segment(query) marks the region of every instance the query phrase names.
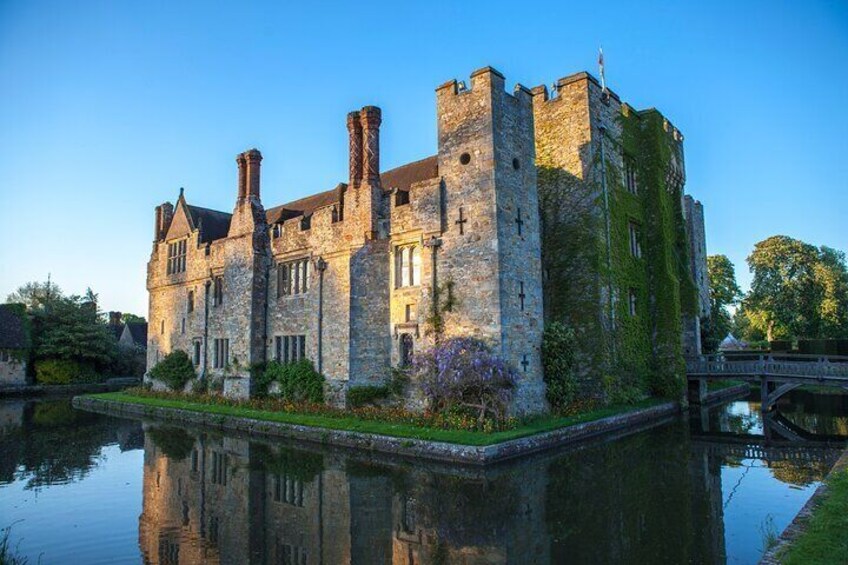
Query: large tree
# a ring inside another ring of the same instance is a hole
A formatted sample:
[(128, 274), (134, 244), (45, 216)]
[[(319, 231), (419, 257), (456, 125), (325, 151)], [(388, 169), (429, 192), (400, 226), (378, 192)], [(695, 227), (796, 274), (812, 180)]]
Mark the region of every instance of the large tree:
[(43, 309), (59, 299), (63, 298), (63, 294), (60, 288), (49, 280), (45, 282), (30, 282), (23, 285), (14, 292), (8, 295), (6, 301), (8, 303), (23, 303), (29, 311)]
[(753, 276), (751, 290), (745, 300), (745, 311), (752, 328), (764, 332), (769, 340), (780, 338), (794, 338), (844, 337), (848, 332), (848, 270), (846, 266), (844, 253), (827, 247), (818, 248), (810, 244), (784, 236), (773, 236), (756, 244), (754, 250), (747, 260)]
[(737, 304), (741, 296), (741, 291), (736, 281), (734, 264), (724, 255), (712, 255), (707, 258), (708, 273), (710, 289), (711, 317), (702, 322), (702, 348), (708, 352), (716, 350), (721, 340), (731, 331), (732, 323), (728, 307)]
[(79, 362), (89, 365), (99, 370), (106, 370), (117, 355), (117, 344), (114, 336), (92, 306), (92, 301), (76, 296), (72, 296), (56, 300), (49, 309), (34, 312), (33, 318), (34, 326), (34, 351), (36, 359), (60, 359)]

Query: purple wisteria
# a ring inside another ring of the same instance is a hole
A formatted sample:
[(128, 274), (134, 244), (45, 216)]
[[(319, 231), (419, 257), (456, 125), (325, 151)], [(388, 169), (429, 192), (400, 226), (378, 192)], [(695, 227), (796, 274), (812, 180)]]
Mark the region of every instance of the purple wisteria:
[(412, 372), (419, 382), (432, 410), (436, 412), (455, 410), (467, 411), (475, 414), (480, 427), (488, 417), (500, 422), (504, 420), (516, 386), (517, 374), (506, 362), (494, 354), (484, 342), (478, 339), (464, 337), (444, 340), (432, 349), (415, 355), (412, 361)]

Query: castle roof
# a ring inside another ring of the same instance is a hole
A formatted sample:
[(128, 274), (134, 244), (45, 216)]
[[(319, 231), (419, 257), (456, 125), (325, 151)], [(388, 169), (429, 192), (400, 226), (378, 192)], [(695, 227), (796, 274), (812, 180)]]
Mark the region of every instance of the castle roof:
[[(436, 155), (427, 158), (400, 166), (385, 172), (381, 173), (381, 185), (385, 191), (396, 188), (407, 192), (414, 183), (438, 177), (438, 159)], [(268, 209), (266, 215), (267, 221), (272, 224), (303, 215), (310, 215), (317, 209), (328, 206), (338, 202), (340, 193), (347, 187), (343, 184), (339, 184), (336, 188)]]
[[(386, 192), (395, 189), (408, 192), (412, 184), (438, 177), (438, 157), (435, 155), (394, 168), (381, 174), (381, 185)], [(288, 219), (311, 214), (316, 210), (339, 202), (340, 195), (348, 186), (342, 183), (332, 189), (309, 196), (266, 210), (266, 218), (269, 224), (279, 223)], [(186, 208), (191, 216), (192, 224), (201, 230), (201, 242), (208, 242), (227, 237), (229, 230), (232, 214), (210, 209), (186, 204)]]
[(25, 315), (23, 305), (15, 304), (0, 304), (0, 349), (27, 349), (29, 341), (24, 319)]
[(385, 172), (381, 174), (381, 185), (386, 190), (397, 188), (401, 190), (408, 191), (411, 185), (418, 182), (438, 177), (438, 157), (434, 155), (421, 160), (410, 163)]
[(200, 229), (201, 237), (201, 242), (207, 242), (227, 237), (229, 230), (232, 215), (228, 213), (223, 212), (191, 205), (186, 205), (191, 217), (194, 226)]

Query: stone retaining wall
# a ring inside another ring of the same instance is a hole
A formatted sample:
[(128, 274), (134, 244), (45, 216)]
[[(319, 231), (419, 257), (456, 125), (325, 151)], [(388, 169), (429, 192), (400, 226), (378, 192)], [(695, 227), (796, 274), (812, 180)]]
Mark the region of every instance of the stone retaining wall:
[(75, 397), (72, 404), (77, 408), (119, 416), (142, 416), (268, 436), (296, 439), (319, 444), (327, 444), (433, 460), (468, 464), (483, 465), (506, 460), (592, 437), (632, 427), (678, 413), (680, 409), (679, 403), (671, 402), (623, 414), (487, 446), (471, 446), (434, 441), (386, 436), (382, 435), (257, 420), (249, 418), (199, 412), (181, 409), (157, 407), (88, 397)]

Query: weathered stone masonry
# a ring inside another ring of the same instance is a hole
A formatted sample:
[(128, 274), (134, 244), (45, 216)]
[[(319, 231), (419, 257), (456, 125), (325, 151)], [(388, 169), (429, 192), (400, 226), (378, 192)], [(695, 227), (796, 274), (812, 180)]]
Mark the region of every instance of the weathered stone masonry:
[[(438, 154), (380, 174), (380, 108), (368, 106), (347, 115), (349, 158), (348, 179), (331, 190), (265, 210), (259, 192), (261, 155), (255, 148), (238, 156), (237, 200), (232, 214), (190, 206), (181, 192), (175, 206), (167, 202), (156, 208), (155, 241), (147, 272), (150, 295), (148, 369), (169, 352), (181, 348), (194, 358), (202, 378), (223, 378), (225, 394), (240, 398), (250, 394), (249, 365), (273, 359), (290, 360), (306, 355), (327, 378), (331, 402), (344, 405), (347, 387), (385, 382), (392, 367), (405, 363), (411, 353), (431, 346), (438, 337), (473, 335), (487, 340), (522, 375), (515, 407), (517, 412), (536, 412), (545, 408), (541, 352), (546, 287), (573, 285), (591, 301), (596, 316), (602, 317), (603, 285), (597, 269), (583, 281), (572, 281), (550, 267), (543, 284), (542, 223), (539, 212), (553, 203), (540, 202), (538, 173), (547, 162), (563, 163), (579, 180), (591, 166), (591, 127), (599, 101), (589, 102), (589, 79), (562, 81), (556, 111), (540, 111), (539, 101), (545, 88), (529, 90), (520, 85), (508, 94), (503, 75), (489, 67), (473, 72), (469, 85), (452, 80), (436, 88)], [(556, 213), (568, 217), (567, 206)]]

